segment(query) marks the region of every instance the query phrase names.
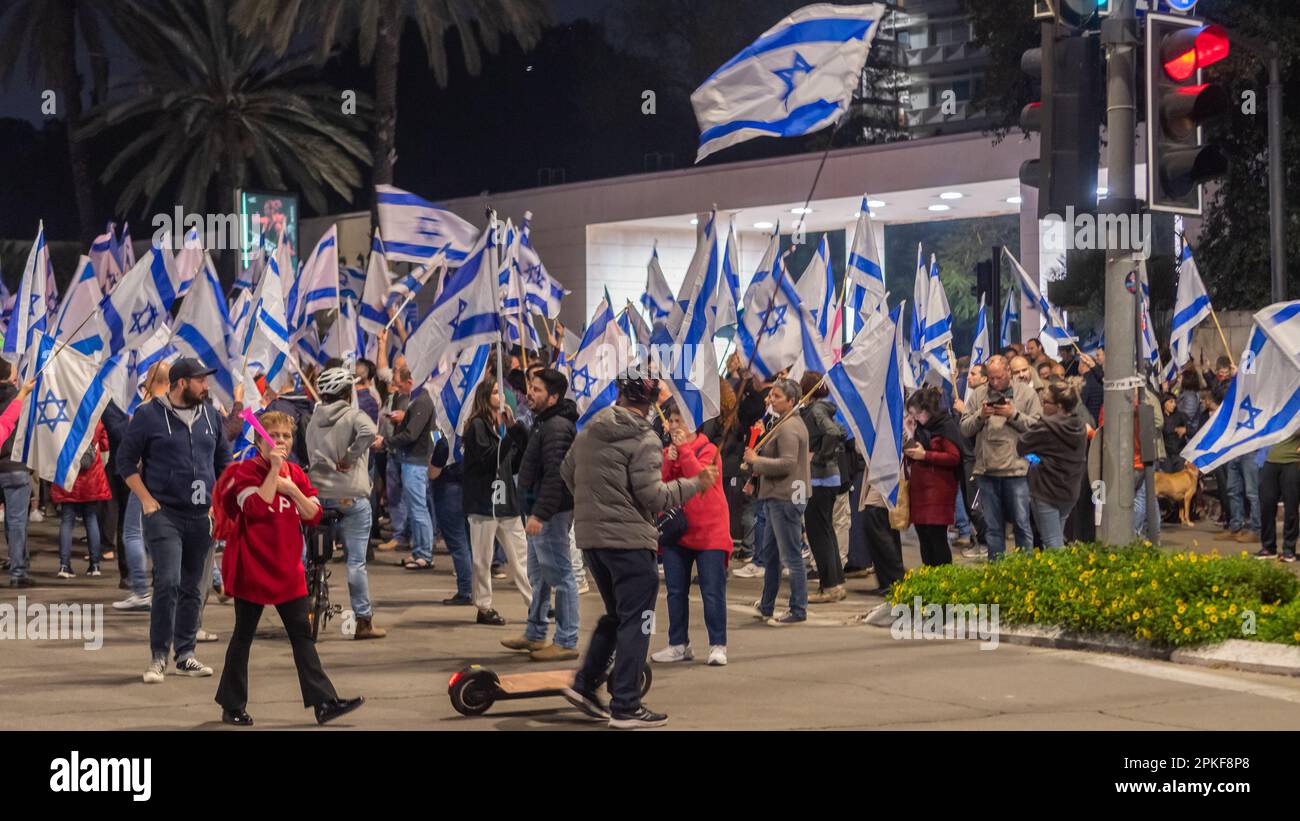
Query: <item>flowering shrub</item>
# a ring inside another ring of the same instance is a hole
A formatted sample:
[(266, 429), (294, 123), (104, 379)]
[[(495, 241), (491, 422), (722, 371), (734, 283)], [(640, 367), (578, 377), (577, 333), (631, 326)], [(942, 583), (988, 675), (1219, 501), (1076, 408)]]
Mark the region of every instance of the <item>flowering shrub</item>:
[(1001, 623), (1057, 626), (1077, 632), (1120, 634), (1166, 646), (1182, 646), (1217, 642), (1233, 638), (1300, 644), (1300, 580), (1276, 563), (1256, 561), (1245, 553), (1230, 557), (1161, 551), (1145, 542), (1120, 549), (1092, 544), (1032, 553), (1014, 553), (983, 566), (914, 567), (892, 590), (891, 603), (912, 603), (917, 595), (927, 604), (998, 604)]

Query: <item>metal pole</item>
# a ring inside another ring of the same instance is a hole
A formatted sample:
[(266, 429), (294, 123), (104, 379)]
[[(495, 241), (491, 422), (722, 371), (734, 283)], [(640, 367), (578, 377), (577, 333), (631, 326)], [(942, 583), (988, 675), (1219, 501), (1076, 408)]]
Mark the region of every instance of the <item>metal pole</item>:
[[(1132, 287), (1139, 288), (1131, 249), (1108, 248), (1106, 252), (1105, 296), (1105, 333), (1106, 343), (1103, 458), (1104, 502), (1101, 541), (1116, 545), (1131, 543), (1134, 535), (1134, 410), (1133, 406), (1136, 346), (1136, 301), (1125, 280), (1132, 274)], [(1110, 213), (1130, 215), (1136, 213), (1134, 164), (1136, 59), (1138, 32), (1133, 0), (1116, 0), (1114, 14), (1102, 24), (1102, 41), (1107, 59), (1108, 198), (1104, 209)]]
[(1285, 301), (1287, 297), (1287, 265), (1285, 245), (1285, 193), (1283, 181), (1282, 118), (1282, 84), (1280, 78), (1280, 45), (1276, 42), (1271, 42), (1268, 62), (1269, 82), (1267, 89), (1268, 102), (1269, 176), (1270, 204), (1270, 230), (1272, 297), (1274, 303)]

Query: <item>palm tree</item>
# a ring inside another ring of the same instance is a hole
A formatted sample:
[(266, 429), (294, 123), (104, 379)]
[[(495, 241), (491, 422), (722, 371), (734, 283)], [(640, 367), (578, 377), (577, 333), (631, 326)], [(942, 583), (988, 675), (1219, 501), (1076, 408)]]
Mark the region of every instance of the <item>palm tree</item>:
[(327, 210), (327, 188), (349, 201), (362, 180), (359, 164), (368, 161), (365, 143), (356, 135), (364, 129), (363, 117), (343, 115), (338, 90), (312, 78), (310, 52), (277, 59), (261, 42), (241, 35), (229, 22), (223, 0), (160, 0), (147, 6), (123, 5), (116, 9), (113, 23), (141, 69), (137, 89), (120, 101), (104, 104), (90, 113), (83, 136), (91, 136), (117, 126), (131, 126), (137, 134), (103, 171), (104, 182), (120, 177), (129, 165), (144, 163), (122, 187), (116, 208), (123, 213), (139, 202), (147, 211), (165, 187), (174, 186), (176, 203), (197, 214), (213, 203), (220, 212), (232, 207), (235, 191), (253, 181), (271, 188), (299, 187), (313, 210)]
[(440, 88), (446, 86), (449, 73), (446, 34), (456, 31), (468, 72), (476, 76), (482, 68), (482, 50), (495, 55), (503, 35), (514, 38), (525, 50), (535, 45), (549, 16), (544, 0), (236, 0), (229, 16), (242, 31), (267, 38), (277, 53), (285, 53), (295, 32), (306, 28), (316, 34), (318, 60), (327, 59), (336, 44), (350, 42), (355, 35), (363, 65), (375, 64), (375, 126), (372, 147), (372, 173), (374, 185), (393, 183), (397, 110), (397, 76), (402, 28), (407, 21), (415, 22), (422, 37), (430, 67)]
[(68, 151), (81, 240), (88, 243), (97, 231), (92, 177), (87, 147), (77, 135), (82, 119), (82, 79), (77, 70), (77, 37), (78, 31), (90, 55), (90, 64), (95, 100), (104, 99), (108, 67), (100, 31), (100, 16), (106, 10), (103, 5), (79, 0), (7, 0), (0, 12), (0, 85), (8, 85), (19, 65), (26, 58), (28, 80), (34, 83), (42, 78), (56, 93), (56, 111), (64, 115)]

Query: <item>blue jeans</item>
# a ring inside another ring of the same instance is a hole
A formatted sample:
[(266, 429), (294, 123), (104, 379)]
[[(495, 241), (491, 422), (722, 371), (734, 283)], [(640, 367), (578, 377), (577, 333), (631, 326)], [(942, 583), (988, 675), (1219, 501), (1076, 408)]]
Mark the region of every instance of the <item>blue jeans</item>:
[(766, 543), (768, 531), (768, 519), (766, 507), (764, 501), (756, 499), (752, 506), (753, 514), (753, 535), (751, 541), (753, 552), (753, 562), (756, 566), (763, 567), (766, 561), (764, 547)]
[(1064, 546), (1064, 524), (1074, 508), (1074, 503), (1069, 503), (1062, 505), (1055, 505), (1036, 499), (1031, 499), (1031, 505), (1033, 518), (1038, 528), (1042, 543), (1044, 548), (1059, 548)]
[(1138, 481), (1134, 498), (1134, 528), (1135, 536), (1154, 540), (1159, 536), (1160, 520), (1158, 507), (1155, 519), (1156, 533), (1152, 534), (1147, 533), (1147, 493), (1144, 475)]
[(577, 587), (569, 552), (569, 533), (573, 515), (572, 510), (554, 514), (543, 526), (541, 534), (527, 537), (528, 549), (527, 557), (528, 575), (532, 588), (532, 602), (529, 609), (525, 638), (534, 641), (544, 640), (547, 634), (548, 624), (547, 612), (550, 607), (551, 593), (555, 592), (556, 629), (554, 643), (558, 646), (571, 649), (577, 646), (579, 627), (579, 615)]
[(337, 526), (337, 531), (343, 542), (346, 556), (347, 580), (351, 609), (356, 617), (369, 618), (373, 614), (369, 595), (366, 556), (369, 543), (371, 520), (370, 499), (363, 497), (354, 500), (351, 505), (344, 505), (338, 500), (324, 500), (323, 505), (326, 510), (339, 512), (340, 516)]
[(152, 658), (165, 660), (169, 649), (174, 646), (175, 658), (179, 661), (194, 655), (195, 640), (204, 598), (203, 581), (211, 552), (211, 536), (210, 523), (206, 514), (184, 514), (163, 509), (143, 518), (145, 536), (153, 563), (153, 597), (150, 622), (150, 639)]
[(147, 562), (142, 517), (142, 505), (135, 493), (128, 493), (122, 521), (123, 533), (122, 539), (129, 577), (130, 590), (136, 595), (145, 596), (148, 592)]
[(386, 488), (387, 502), (393, 539), (404, 544), (409, 544), (410, 540), (407, 524), (407, 510), (404, 499), (401, 464), (393, 453), (388, 455), (386, 473)]
[(988, 531), (986, 539), (990, 559), (999, 558), (1005, 551), (1005, 527), (1009, 514), (1014, 526), (1016, 545), (1022, 550), (1030, 549), (1033, 543), (1030, 519), (1030, 503), (1027, 476), (1001, 476), (979, 475), (978, 482), (980, 503)]
[(674, 545), (664, 545), (662, 555), (669, 619), (669, 642), (673, 645), (689, 645), (689, 598), (693, 562), (698, 569), (700, 589), (704, 608), (704, 618), (710, 646), (727, 645), (726, 576), (726, 552), (719, 550), (695, 550)]
[(959, 536), (963, 538), (970, 538), (972, 534), (972, 527), (971, 522), (966, 510), (964, 498), (960, 485), (957, 491), (955, 506), (955, 526)]
[(767, 524), (763, 550), (765, 575), (759, 610), (766, 615), (772, 615), (782, 576), (782, 566), (790, 570), (790, 613), (797, 618), (806, 618), (807, 598), (807, 582), (806, 571), (801, 553), (803, 517), (806, 506), (779, 499), (769, 499), (758, 502), (765, 511)]
[(402, 482), (402, 496), (406, 514), (406, 523), (410, 536), (411, 551), (414, 558), (432, 561), (432, 552), (434, 536), (433, 524), (428, 499), (428, 467), (421, 464), (403, 464), (400, 469)]
[(467, 522), (463, 507), (463, 488), (460, 481), (445, 480), (429, 482), (429, 502), (437, 528), (442, 534), (453, 563), (457, 588), (457, 596), (472, 597), (472, 554), (468, 537)]
[[(1228, 489), (1230, 513), (1229, 530), (1237, 532), (1247, 528), (1257, 534), (1260, 530), (1260, 510), (1258, 489), (1259, 483), (1259, 471), (1253, 452), (1244, 454), (1227, 463)], [(1249, 504), (1249, 518), (1247, 519), (1245, 508)], [(1276, 511), (1270, 511), (1270, 515), (1276, 515)]]
[(28, 519), (28, 512), (31, 494), (31, 476), (25, 471), (0, 473), (0, 490), (3, 494), (5, 507), (5, 528), (11, 577), (17, 579), (26, 578), (29, 564), (26, 542)]
[(96, 502), (65, 502), (60, 505), (59, 553), (60, 565), (69, 565), (71, 560), (72, 534), (76, 519), (79, 515), (84, 522), (92, 564), (99, 564), (101, 555), (101, 543)]

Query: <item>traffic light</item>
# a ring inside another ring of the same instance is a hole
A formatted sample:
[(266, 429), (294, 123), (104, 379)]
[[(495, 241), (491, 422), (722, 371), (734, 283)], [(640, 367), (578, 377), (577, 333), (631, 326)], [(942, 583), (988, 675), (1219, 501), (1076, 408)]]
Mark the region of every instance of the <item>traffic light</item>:
[(993, 264), (991, 260), (983, 260), (976, 263), (974, 267), (974, 284), (972, 288), (972, 296), (977, 300), (983, 295), (989, 295), (993, 289)]
[(1231, 104), (1228, 94), (1220, 85), (1202, 82), (1202, 69), (1227, 57), (1230, 50), (1229, 36), (1222, 27), (1191, 18), (1151, 13), (1147, 18), (1146, 47), (1147, 109), (1146, 113), (1148, 136), (1147, 177), (1149, 208), (1154, 211), (1199, 215), (1202, 210), (1202, 184), (1228, 172), (1228, 158), (1220, 146), (1204, 144), (1202, 137), (1202, 125), (1227, 114)]
[(1109, 16), (1111, 9), (1111, 0), (1035, 0), (1034, 19), (1054, 19), (1058, 22), (1077, 28), (1084, 28), (1094, 24), (1100, 17)]
[(1037, 216), (1041, 219), (1052, 213), (1064, 218), (1068, 206), (1078, 213), (1095, 210), (1099, 154), (1099, 132), (1102, 119), (1101, 84), (1103, 77), (1098, 39), (1090, 36), (1061, 36), (1056, 24), (1043, 22), (1041, 47), (1025, 51), (1020, 64), (1025, 73), (1040, 80), (1041, 100), (1025, 106), (1020, 115), (1020, 127), (1027, 133), (1040, 132), (1040, 157), (1022, 164), (1019, 176), (1022, 184), (1039, 189)]

